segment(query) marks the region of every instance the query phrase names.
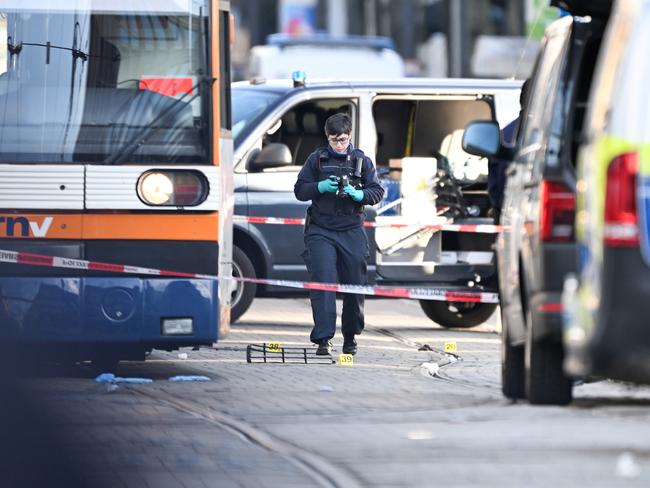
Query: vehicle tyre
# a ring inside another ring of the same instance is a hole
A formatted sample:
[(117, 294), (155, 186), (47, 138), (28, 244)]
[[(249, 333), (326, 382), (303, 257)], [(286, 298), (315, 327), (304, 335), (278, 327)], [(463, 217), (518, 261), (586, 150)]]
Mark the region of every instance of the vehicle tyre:
[[(256, 294), (257, 285), (253, 283), (235, 282), (231, 300), (231, 323), (235, 323), (249, 308)], [(233, 257), (232, 273), (233, 277), (242, 277), (255, 278), (256, 274), (255, 269), (251, 261), (245, 253), (237, 246), (233, 246), (232, 259)]]
[(509, 337), (509, 327), (507, 323), (507, 319), (502, 309), (501, 311), (502, 326), (501, 339), (501, 365), (502, 393), (507, 398), (515, 400), (525, 398), (525, 350), (523, 345), (511, 345)]
[(468, 328), (476, 326), (486, 321), (493, 313), (498, 304), (467, 302), (447, 302), (427, 300), (420, 300), (420, 305), (423, 310), (429, 319), (446, 328)]
[(564, 354), (561, 342), (552, 340), (534, 340), (529, 321), (525, 351), (526, 385), (526, 396), (531, 404), (546, 405), (565, 405), (571, 402), (573, 383), (571, 379), (566, 377), (563, 370), (563, 362)]

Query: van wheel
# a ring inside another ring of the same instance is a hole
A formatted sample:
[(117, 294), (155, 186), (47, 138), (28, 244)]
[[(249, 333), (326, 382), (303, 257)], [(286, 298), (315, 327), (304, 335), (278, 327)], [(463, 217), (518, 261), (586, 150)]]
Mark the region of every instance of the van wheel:
[[(255, 296), (257, 286), (255, 283), (241, 282), (235, 282), (234, 288), (232, 293), (231, 302), (231, 322), (234, 323), (248, 310)], [(237, 246), (233, 246), (232, 258), (233, 256), (232, 271), (233, 277), (242, 277), (255, 278), (256, 274), (253, 264), (246, 254)]]
[(531, 404), (548, 405), (565, 405), (571, 402), (573, 384), (572, 380), (566, 377), (563, 371), (563, 347), (561, 342), (553, 340), (533, 340), (531, 329), (529, 320), (525, 352), (526, 396)]
[(446, 328), (468, 328), (476, 326), (486, 321), (492, 315), (498, 304), (467, 302), (449, 302), (426, 300), (420, 300), (420, 305), (423, 310), (429, 319)]
[(501, 320), (502, 324), (501, 341), (501, 366), (502, 392), (505, 397), (513, 400), (525, 398), (525, 358), (523, 345), (511, 345), (509, 337), (509, 328), (506, 316), (501, 308)]

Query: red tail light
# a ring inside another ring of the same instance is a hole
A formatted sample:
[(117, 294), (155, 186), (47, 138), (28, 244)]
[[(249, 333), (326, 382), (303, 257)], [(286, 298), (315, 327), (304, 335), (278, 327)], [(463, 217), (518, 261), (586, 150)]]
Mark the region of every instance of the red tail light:
[(637, 221), (636, 196), (636, 181), (638, 170), (638, 154), (631, 152), (616, 157), (609, 165), (607, 175), (605, 206), (605, 220), (604, 239), (605, 245), (616, 247), (626, 247), (639, 245), (639, 235)]
[(570, 242), (574, 240), (575, 204), (575, 195), (573, 191), (565, 185), (561, 183), (548, 181), (543, 181), (540, 190), (540, 236), (543, 241)]

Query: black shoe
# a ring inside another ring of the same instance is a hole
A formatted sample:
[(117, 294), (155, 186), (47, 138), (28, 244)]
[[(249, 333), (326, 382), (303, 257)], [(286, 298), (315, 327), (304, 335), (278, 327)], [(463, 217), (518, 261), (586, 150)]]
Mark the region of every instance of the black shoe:
[(357, 345), (356, 341), (353, 336), (348, 338), (346, 337), (343, 344), (342, 351), (344, 354), (348, 354), (355, 355), (357, 351)]
[(331, 355), (332, 345), (331, 341), (326, 339), (325, 339), (318, 342), (318, 347), (316, 351), (316, 355), (323, 356)]

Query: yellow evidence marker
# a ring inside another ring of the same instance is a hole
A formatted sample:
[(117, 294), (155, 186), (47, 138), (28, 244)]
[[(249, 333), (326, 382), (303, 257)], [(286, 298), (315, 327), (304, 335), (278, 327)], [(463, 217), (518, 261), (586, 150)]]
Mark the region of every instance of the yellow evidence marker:
[(443, 349), (445, 353), (455, 353), (458, 351), (457, 344), (455, 341), (445, 341), (444, 344)]
[(339, 354), (338, 356), (337, 365), (342, 366), (352, 366), (353, 364), (353, 355), (349, 354)]
[(281, 343), (277, 342), (271, 342), (267, 344), (266, 351), (269, 352), (277, 352), (277, 353), (281, 352)]

